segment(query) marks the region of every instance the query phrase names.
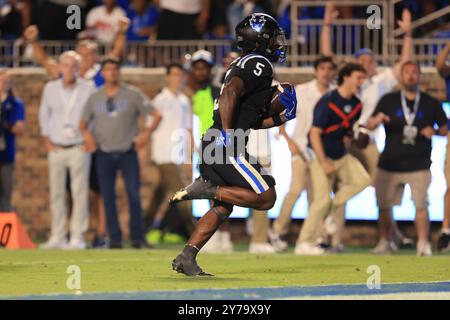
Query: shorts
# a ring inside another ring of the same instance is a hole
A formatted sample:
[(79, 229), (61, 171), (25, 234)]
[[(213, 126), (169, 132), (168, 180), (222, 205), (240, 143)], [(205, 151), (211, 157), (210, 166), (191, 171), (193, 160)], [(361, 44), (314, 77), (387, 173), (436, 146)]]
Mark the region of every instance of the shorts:
[[(221, 146), (215, 146), (215, 141), (208, 141), (202, 140), (202, 159), (199, 167), (201, 176), (205, 179), (209, 180), (214, 184), (220, 186), (233, 186), (248, 189), (260, 194), (275, 186), (275, 180), (257, 160), (246, 152), (238, 155), (226, 155), (225, 149)], [(219, 149), (224, 155), (221, 161), (211, 161), (210, 155), (216, 160), (215, 156)]]
[(412, 197), (416, 210), (425, 210), (428, 206), (428, 198), (427, 194), (428, 188), (431, 182), (431, 170), (422, 170), (410, 172), (394, 172), (388, 171), (378, 168), (375, 181), (375, 185), (378, 207), (381, 209), (388, 209), (401, 204), (404, 190), (406, 183), (410, 186)]

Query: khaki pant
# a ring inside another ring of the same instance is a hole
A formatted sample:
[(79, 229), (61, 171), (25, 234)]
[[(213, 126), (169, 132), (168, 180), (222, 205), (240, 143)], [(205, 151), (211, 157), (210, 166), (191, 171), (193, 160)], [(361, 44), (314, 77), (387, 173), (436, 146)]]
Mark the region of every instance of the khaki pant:
[[(253, 243), (268, 243), (268, 233), (270, 225), (270, 221), (269, 220), (267, 211), (253, 210), (252, 212), (252, 216), (253, 230), (250, 242)], [(264, 167), (266, 171), (270, 172), (270, 165)], [(265, 163), (269, 163), (269, 161), (266, 162), (260, 161), (265, 159), (258, 158), (258, 161)]]
[(374, 185), (377, 170), (378, 162), (380, 154), (378, 149), (376, 143), (371, 142), (365, 149), (361, 149), (354, 147), (356, 146), (351, 146), (349, 152), (357, 159), (361, 162), (363, 166), (366, 170), (370, 177), (371, 181), (371, 185)]
[[(167, 193), (174, 193), (184, 187), (183, 176), (186, 172), (186, 168), (175, 164), (170, 163), (166, 164), (161, 164), (157, 165), (160, 175), (160, 182), (157, 188), (156, 188), (150, 210), (150, 216), (154, 217), (163, 201), (166, 201), (167, 197)], [(195, 228), (194, 218), (193, 220), (191, 201), (183, 201), (176, 204), (178, 212), (188, 233), (191, 235)]]
[(67, 170), (69, 168), (71, 183), (71, 191), (73, 204), (70, 225), (70, 231), (71, 241), (82, 241), (84, 232), (87, 230), (88, 222), (88, 208), (89, 172), (91, 155), (83, 150), (81, 146), (65, 149), (57, 149), (48, 153), (49, 176), (50, 198), (50, 205), (52, 218), (51, 229), (51, 240), (59, 242), (63, 241), (66, 236), (67, 208), (65, 201)]
[(289, 190), (284, 199), (279, 215), (273, 224), (273, 229), (275, 233), (283, 235), (287, 234), (291, 220), (292, 211), (297, 200), (305, 189), (307, 189), (308, 200), (308, 204), (310, 204), (312, 200), (312, 191), (310, 187), (311, 185), (309, 174), (308, 165), (300, 156), (293, 156), (291, 163), (291, 182)]
[(268, 231), (270, 223), (267, 215), (267, 211), (265, 211), (253, 210), (252, 215), (253, 231), (251, 239), (251, 243), (267, 243), (268, 239)]
[[(298, 241), (312, 243), (316, 240), (316, 233), (325, 217), (331, 212), (339, 213), (339, 207), (341, 207), (352, 197), (366, 188), (370, 183), (370, 179), (368, 174), (360, 162), (349, 153), (337, 160), (332, 160), (337, 170), (328, 177), (317, 159), (313, 160), (310, 166), (310, 171), (313, 193), (313, 201), (310, 206), (308, 215), (304, 222)], [(336, 179), (339, 179), (339, 187), (333, 199), (331, 193)]]

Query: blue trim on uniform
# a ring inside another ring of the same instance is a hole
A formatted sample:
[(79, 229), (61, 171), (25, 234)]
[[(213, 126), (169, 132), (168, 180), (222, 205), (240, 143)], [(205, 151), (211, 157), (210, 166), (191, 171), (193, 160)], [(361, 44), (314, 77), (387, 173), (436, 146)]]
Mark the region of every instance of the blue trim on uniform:
[(234, 158), (238, 161), (236, 161), (241, 168), (246, 172), (256, 185), (258, 188), (260, 192), (262, 192), (266, 191), (255, 175), (241, 162), (239, 158)]

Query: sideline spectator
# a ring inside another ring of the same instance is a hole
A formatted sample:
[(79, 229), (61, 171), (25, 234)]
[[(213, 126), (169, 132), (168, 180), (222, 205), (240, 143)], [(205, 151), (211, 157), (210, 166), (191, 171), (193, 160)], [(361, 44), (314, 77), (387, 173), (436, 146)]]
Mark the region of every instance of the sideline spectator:
[(159, 4), (161, 11), (158, 24), (157, 40), (178, 40), (201, 39), (202, 35), (206, 30), (207, 24), (209, 18), (210, 4), (210, 0), (159, 0)]
[(86, 27), (89, 33), (91, 30), (93, 33), (93, 38), (101, 43), (106, 44), (112, 44), (119, 31), (119, 23), (126, 15), (124, 10), (116, 5), (116, 0), (103, 0), (103, 5), (94, 8), (89, 11), (86, 18)]
[(25, 129), (25, 107), (22, 100), (14, 96), (12, 89), (12, 85), (9, 73), (5, 70), (0, 70), (0, 97), (1, 101), (0, 120), (0, 212), (12, 212), (11, 201), (14, 180), (13, 178), (16, 150), (16, 136), (22, 135)]
[[(50, 195), (50, 203), (52, 218), (51, 235), (49, 240), (41, 247), (45, 249), (84, 249), (86, 246), (83, 235), (87, 228), (88, 220), (88, 185), (90, 156), (83, 148), (83, 138), (78, 126), (85, 102), (94, 90), (87, 82), (77, 77), (77, 70), (80, 59), (79, 55), (73, 51), (66, 51), (59, 57), (59, 67), (62, 78), (56, 80), (52, 80), (45, 85), (39, 112), (39, 120), (41, 131), (48, 154)], [(73, 206), (70, 227), (70, 242), (67, 246), (66, 231), (67, 208), (65, 202), (65, 197), (67, 169), (70, 173)]]
[[(284, 126), (280, 126), (280, 133), (286, 140), (292, 156), (291, 163), (291, 181), (290, 188), (284, 199), (280, 212), (277, 218), (274, 222), (270, 235), (271, 241), (276, 250), (280, 252), (287, 250), (287, 243), (280, 238), (287, 235), (289, 227), (291, 214), (294, 206), (298, 198), (305, 189), (310, 187), (308, 182), (309, 178), (308, 162), (312, 160), (308, 154), (307, 148), (308, 142), (308, 134), (311, 128), (313, 120), (314, 109), (317, 103), (324, 94), (336, 88), (333, 82), (336, 70), (336, 66), (331, 57), (321, 57), (316, 60), (314, 64), (314, 79), (308, 82), (296, 86), (297, 99), (298, 103), (297, 114), (295, 121), (295, 128), (292, 137), (288, 135)], [(311, 204), (312, 198), (311, 189), (308, 192), (308, 204)]]
[(206, 130), (213, 124), (213, 119), (212, 121), (214, 106), (214, 102), (218, 97), (220, 93), (220, 88), (213, 85), (212, 82), (212, 69), (214, 65), (212, 54), (208, 51), (202, 50), (198, 50), (192, 55), (191, 64), (191, 81), (190, 86), (187, 90), (191, 91), (187, 94), (192, 96), (193, 110), (194, 115), (197, 116), (200, 122), (200, 129), (199, 136), (201, 137)]
[[(324, 250), (315, 244), (315, 235), (320, 225), (327, 215), (333, 215), (335, 211), (340, 209), (349, 199), (366, 188), (370, 182), (369, 176), (359, 161), (347, 152), (347, 146), (350, 142), (353, 126), (359, 119), (361, 112), (361, 102), (357, 97), (365, 77), (365, 69), (359, 64), (350, 63), (343, 66), (338, 75), (338, 88), (323, 96), (317, 104), (314, 110), (313, 124), (309, 134), (310, 143), (314, 152), (313, 160), (310, 165), (310, 170), (313, 194), (313, 200), (309, 208), (308, 215), (304, 222), (295, 250), (295, 254), (306, 255), (318, 255), (323, 254)], [(339, 187), (332, 200), (331, 195), (334, 182), (337, 178), (340, 183)]]
[(127, 10), (127, 16), (130, 20), (130, 28), (128, 29), (127, 36), (128, 40), (133, 41), (145, 41), (156, 38), (156, 25), (158, 18), (159, 13), (157, 8), (152, 4), (150, 0), (133, 0)]
[[(102, 62), (102, 75), (106, 84), (96, 92), (90, 96), (85, 106), (80, 124), (80, 128), (83, 134), (88, 152), (96, 152), (95, 162), (101, 193), (104, 203), (106, 214), (110, 248), (122, 248), (122, 237), (118, 219), (118, 212), (116, 202), (115, 184), (118, 170), (122, 172), (127, 193), (130, 218), (129, 223), (132, 245), (135, 249), (149, 247), (144, 238), (144, 234), (140, 193), (140, 172), (137, 154), (137, 150), (145, 146), (160, 120), (159, 113), (153, 109), (148, 99), (138, 90), (120, 82), (120, 62), (109, 57)], [(155, 117), (151, 126), (138, 133), (138, 122), (139, 116), (145, 116), (150, 113)]]
[[(450, 142), (450, 134), (447, 137), (447, 145), (445, 163), (445, 174), (447, 185), (447, 189), (445, 194), (444, 203), (444, 219), (442, 225), (442, 231), (437, 245), (438, 251), (447, 251), (450, 247)], [(437, 57), (436, 67), (440, 75), (444, 78), (446, 86), (446, 97), (448, 102), (450, 102), (450, 65), (446, 63), (450, 53), (450, 41), (447, 44), (439, 54), (438, 59)], [(448, 120), (447, 123), (449, 125), (450, 120)]]
[[(155, 216), (158, 210), (163, 201), (167, 200), (167, 193), (174, 193), (184, 186), (184, 172), (188, 169), (192, 170), (191, 162), (192, 160), (191, 149), (193, 145), (192, 128), (192, 112), (189, 98), (182, 91), (185, 80), (185, 75), (182, 65), (173, 62), (166, 67), (166, 77), (167, 85), (153, 100), (153, 104), (155, 108), (161, 115), (162, 119), (152, 137), (152, 159), (160, 173), (160, 183), (155, 191), (150, 211), (150, 216), (154, 217), (152, 227), (154, 230), (160, 228), (162, 220), (166, 216)], [(193, 219), (191, 202), (181, 202), (174, 205), (178, 212), (180, 220), (182, 221), (188, 236), (190, 236), (196, 226)], [(152, 121), (150, 116), (148, 121)]]
[[(401, 80), (402, 90), (387, 94), (382, 97), (368, 123), (368, 127), (372, 129), (383, 123), (386, 131), (386, 145), (380, 157), (375, 184), (379, 214), (380, 243), (386, 243), (393, 240), (393, 229), (392, 207), (400, 205), (406, 183), (410, 186), (413, 200), (416, 210), (416, 218), (415, 223), (418, 237), (417, 256), (430, 256), (432, 252), (429, 240), (428, 198), (427, 193), (431, 180), (431, 156), (432, 144), (431, 140), (434, 135), (446, 136), (448, 132), (446, 115), (439, 101), (425, 92), (419, 90), (420, 72), (420, 66), (413, 62), (405, 62), (401, 68)], [(437, 130), (433, 129), (436, 124), (440, 128)]]
[[(393, 66), (386, 68), (381, 71), (377, 71), (377, 63), (375, 59), (375, 53), (368, 48), (363, 48), (354, 53), (358, 63), (362, 65), (366, 71), (367, 78), (362, 87), (359, 96), (363, 107), (361, 117), (358, 123), (365, 125), (375, 109), (377, 103), (382, 95), (392, 91), (398, 83), (400, 76), (400, 68), (403, 63), (412, 59), (412, 55), (411, 14), (406, 8), (402, 13), (402, 19), (397, 23), (404, 33), (402, 49), (400, 61)], [(366, 148), (361, 149), (351, 146), (350, 151), (363, 165), (371, 177), (371, 184), (373, 185), (376, 175), (379, 156), (379, 151), (375, 142), (376, 130), (370, 133), (370, 142)], [(326, 6), (321, 34), (320, 49), (322, 55), (333, 56), (331, 35), (332, 31), (332, 26), (338, 14), (335, 9), (333, 1), (328, 1)], [(405, 238), (395, 224), (396, 242), (400, 244), (410, 245), (413, 240)], [(379, 243), (373, 251), (378, 252), (389, 251), (393, 249), (385, 246), (385, 243)], [(349, 14), (348, 8), (344, 8), (343, 15)]]

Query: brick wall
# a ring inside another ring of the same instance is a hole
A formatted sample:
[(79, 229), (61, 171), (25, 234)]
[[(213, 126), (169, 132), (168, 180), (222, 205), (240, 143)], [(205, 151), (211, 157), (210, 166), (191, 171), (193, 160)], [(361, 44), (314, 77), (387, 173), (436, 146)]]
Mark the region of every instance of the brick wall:
[[(44, 85), (48, 79), (41, 69), (12, 69), (15, 94), (25, 101), (26, 107), (27, 129), (25, 134), (18, 141), (18, 151), (15, 172), (15, 188), (13, 196), (13, 205), (31, 236), (36, 239), (44, 239), (48, 234), (50, 222), (48, 183), (48, 167), (45, 150), (40, 138), (38, 122), (38, 111), (41, 93)], [(123, 79), (128, 82), (142, 89), (149, 97), (153, 97), (159, 89), (163, 86), (164, 80), (163, 76), (164, 70), (156, 69), (135, 69), (123, 71)], [(152, 191), (159, 179), (158, 174), (147, 160), (142, 165), (142, 203), (144, 208), (148, 207), (151, 200)], [(439, 78), (434, 69), (425, 69), (422, 80), (424, 89), (438, 98), (443, 99), (445, 94), (443, 81)], [(279, 80), (295, 83), (303, 82), (312, 78), (311, 69), (302, 69), (294, 70), (280, 69)], [(127, 220), (128, 216), (126, 199), (121, 178), (118, 182), (118, 205), (120, 209), (121, 223), (127, 236)]]

